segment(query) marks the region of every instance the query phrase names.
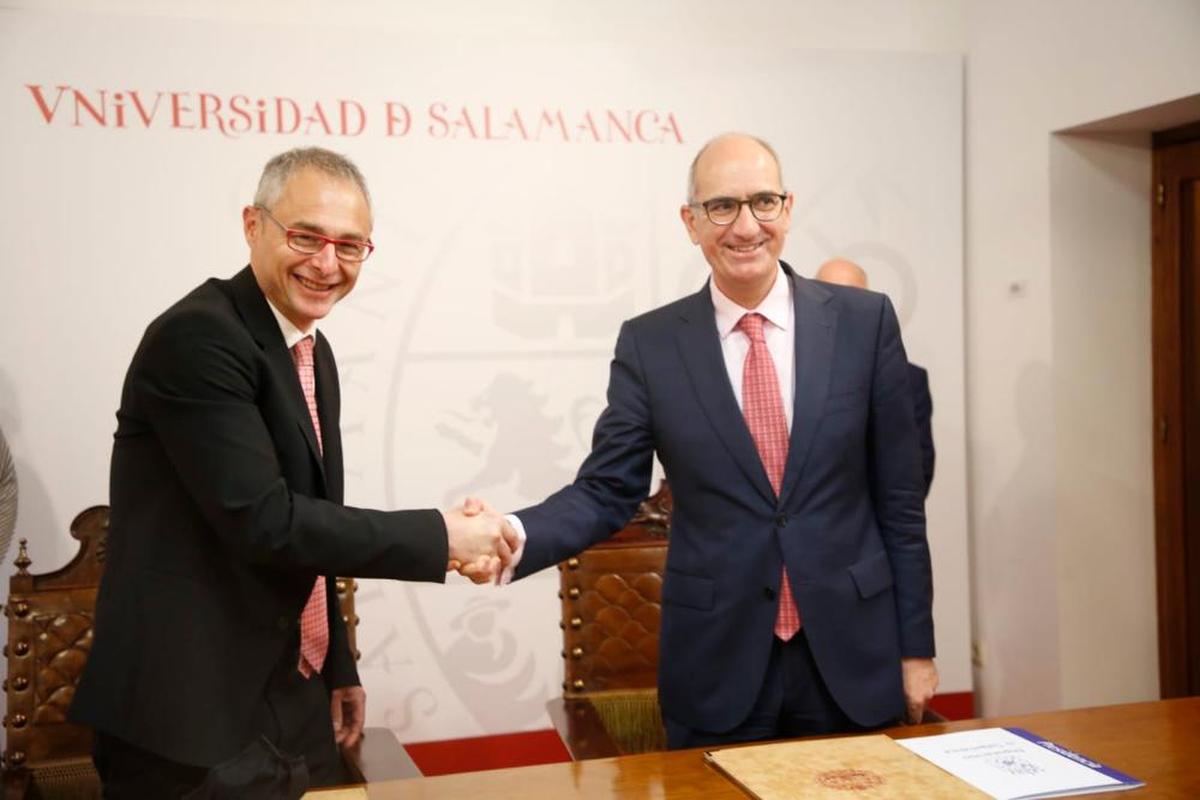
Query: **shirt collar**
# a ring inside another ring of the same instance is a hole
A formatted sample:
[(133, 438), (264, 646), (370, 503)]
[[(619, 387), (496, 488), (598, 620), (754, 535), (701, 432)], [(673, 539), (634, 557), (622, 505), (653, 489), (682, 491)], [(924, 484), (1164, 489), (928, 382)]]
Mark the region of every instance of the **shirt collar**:
[(715, 280), (709, 282), (719, 336), (723, 340), (733, 331), (742, 317), (751, 310), (764, 316), (768, 322), (782, 330), (788, 330), (792, 321), (791, 281), (779, 266), (777, 277), (768, 293), (755, 309), (747, 309), (741, 306), (724, 294), (717, 286)]
[(307, 336), (313, 336), (315, 341), (317, 326), (313, 325), (306, 331), (302, 331), (277, 309), (268, 297), (267, 299), (269, 307), (278, 324), (286, 345), (289, 350), (296, 345), (299, 341)]

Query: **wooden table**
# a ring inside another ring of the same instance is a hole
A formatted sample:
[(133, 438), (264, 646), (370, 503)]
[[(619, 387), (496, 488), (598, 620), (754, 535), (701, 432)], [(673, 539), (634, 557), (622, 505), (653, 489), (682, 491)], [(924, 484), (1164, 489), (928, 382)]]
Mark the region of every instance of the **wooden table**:
[[(1020, 726), (1146, 782), (1145, 788), (1126, 792), (1095, 794), (1088, 797), (1159, 798), (1200, 798), (1200, 696), (1184, 699), (911, 726), (884, 731), (895, 739), (994, 726)], [(743, 800), (747, 796), (703, 761), (703, 749), (696, 749), (367, 784), (367, 796), (373, 800), (415, 800), (473, 798), (481, 800), (536, 800), (540, 798), (678, 798), (682, 800)]]

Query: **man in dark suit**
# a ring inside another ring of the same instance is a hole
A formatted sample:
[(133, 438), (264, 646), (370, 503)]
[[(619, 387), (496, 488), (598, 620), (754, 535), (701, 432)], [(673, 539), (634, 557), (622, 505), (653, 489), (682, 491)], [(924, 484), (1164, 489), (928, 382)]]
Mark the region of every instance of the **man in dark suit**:
[[(908, 378), (921, 451), (921, 460), (926, 496), (929, 492), (934, 474), (935, 456), (931, 427), (932, 403), (927, 370), (909, 361), (908, 368)], [(854, 262), (843, 258), (833, 258), (823, 263), (814, 276), (816, 280), (863, 289), (869, 288), (868, 276), (863, 268)]]
[(241, 214), (251, 264), (228, 280), (210, 279), (159, 316), (147, 329), (125, 377), (111, 464), (111, 519), (105, 570), (96, 607), (93, 644), (69, 717), (96, 730), (95, 760), (108, 797), (177, 797), (200, 786), (242, 797), (275, 773), (274, 793), (342, 781), (338, 744), (352, 744), (361, 733), (365, 701), (336, 601), (332, 575), (443, 582), (449, 566), (465, 565), (480, 579), (510, 555), (498, 517), (435, 510), (377, 511), (344, 506), (338, 377), (332, 349), (316, 325), (354, 286), (363, 260), (371, 253), (372, 213), (364, 180), (352, 162), (326, 150), (311, 148), (286, 152), (266, 164), (255, 199)]
[(647, 494), (656, 452), (673, 490), (674, 508), (663, 586), (658, 690), (671, 748), (870, 728), (919, 716), (936, 687), (930, 560), (925, 536), (919, 452), (905, 375), (906, 361), (895, 314), (884, 295), (807, 281), (780, 261), (793, 201), (783, 188), (778, 159), (769, 145), (748, 135), (729, 134), (707, 143), (693, 162), (682, 220), (711, 267), (711, 281), (697, 293), (625, 322), (618, 335), (605, 408), (595, 427), (592, 450), (572, 485), (509, 518), (526, 536), (515, 557), (518, 579), (564, 559), (621, 529)]

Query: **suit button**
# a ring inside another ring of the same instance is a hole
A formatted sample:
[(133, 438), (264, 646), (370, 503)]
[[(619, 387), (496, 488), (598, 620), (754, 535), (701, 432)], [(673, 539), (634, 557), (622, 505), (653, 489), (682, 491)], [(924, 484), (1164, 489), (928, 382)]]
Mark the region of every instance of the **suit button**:
[(277, 628), (281, 631), (285, 631), (289, 628), (291, 621), (289, 617), (285, 616), (281, 616), (277, 618)]
[(771, 601), (775, 600), (776, 596), (776, 593), (774, 589), (770, 587), (764, 587), (763, 593), (766, 600)]
[(784, 514), (780, 514), (776, 517), (775, 521), (778, 528), (782, 528), (786, 526), (788, 522), (788, 517)]

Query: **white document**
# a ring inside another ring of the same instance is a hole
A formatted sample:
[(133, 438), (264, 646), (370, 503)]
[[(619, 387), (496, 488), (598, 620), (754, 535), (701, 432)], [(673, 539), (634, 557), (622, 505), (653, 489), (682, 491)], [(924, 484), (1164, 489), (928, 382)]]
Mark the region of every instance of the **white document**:
[(1026, 798), (1047, 798), (1137, 788), (1144, 783), (1019, 728), (988, 728), (947, 734), (896, 740), (899, 744), (999, 800), (1022, 800)]

